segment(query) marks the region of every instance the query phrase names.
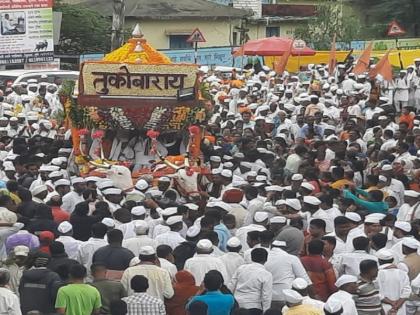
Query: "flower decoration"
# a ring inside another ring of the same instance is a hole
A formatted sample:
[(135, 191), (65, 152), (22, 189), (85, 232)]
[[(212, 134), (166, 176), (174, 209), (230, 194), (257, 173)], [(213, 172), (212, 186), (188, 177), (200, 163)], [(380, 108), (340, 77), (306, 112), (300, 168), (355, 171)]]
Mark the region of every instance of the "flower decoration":
[(160, 132), (158, 131), (152, 130), (148, 130), (146, 134), (146, 135), (152, 139), (156, 139), (160, 134)]
[(200, 132), (200, 128), (197, 126), (190, 126), (189, 129), (189, 133), (192, 135), (198, 135)]
[(84, 136), (88, 134), (89, 134), (89, 130), (85, 128), (78, 130), (79, 137), (80, 136)]
[(96, 131), (92, 133), (92, 138), (95, 139), (102, 139), (104, 137), (105, 133), (103, 130), (96, 130)]

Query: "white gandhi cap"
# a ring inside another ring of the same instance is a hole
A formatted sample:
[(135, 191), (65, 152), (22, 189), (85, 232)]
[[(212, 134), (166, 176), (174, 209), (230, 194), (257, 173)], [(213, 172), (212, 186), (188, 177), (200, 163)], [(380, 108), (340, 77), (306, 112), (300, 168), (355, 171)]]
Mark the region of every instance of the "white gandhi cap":
[(338, 313), (339, 311), (343, 309), (342, 303), (338, 299), (333, 297), (328, 299), (324, 306), (324, 310), (332, 314)]
[(296, 279), (292, 281), (292, 288), (299, 290), (302, 290), (307, 288), (308, 287), (308, 283), (305, 279), (301, 278), (296, 278)]
[(289, 289), (284, 289), (283, 292), (284, 297), (286, 302), (292, 304), (297, 304), (302, 302), (303, 298), (297, 291)]
[(239, 238), (235, 237), (231, 237), (227, 242), (227, 246), (232, 248), (236, 248), (240, 246), (241, 246), (241, 242), (240, 242)]
[(71, 231), (73, 227), (72, 228), (72, 224), (67, 221), (65, 221), (61, 223), (60, 224), (57, 229), (59, 231), (57, 232), (63, 233), (67, 233)]
[(339, 288), (344, 285), (350, 283), (357, 283), (358, 280), (357, 277), (356, 277), (352, 275), (343, 275), (337, 279), (335, 283), (335, 285), (338, 289)]
[(145, 246), (141, 247), (139, 251), (139, 255), (145, 256), (149, 256), (157, 254), (156, 253), (155, 249), (151, 246)]
[(204, 239), (200, 240), (197, 244), (197, 249), (205, 250), (209, 250), (212, 249), (213, 245), (210, 240), (206, 239)]

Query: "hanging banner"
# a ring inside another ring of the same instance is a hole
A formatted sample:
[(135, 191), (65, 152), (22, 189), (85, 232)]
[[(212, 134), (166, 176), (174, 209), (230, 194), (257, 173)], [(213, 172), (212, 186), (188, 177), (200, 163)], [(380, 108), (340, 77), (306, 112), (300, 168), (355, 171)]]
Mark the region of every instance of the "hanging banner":
[(0, 0), (0, 64), (17, 64), (47, 62), (54, 61), (53, 26), (53, 15), (52, 10), (53, 0)]

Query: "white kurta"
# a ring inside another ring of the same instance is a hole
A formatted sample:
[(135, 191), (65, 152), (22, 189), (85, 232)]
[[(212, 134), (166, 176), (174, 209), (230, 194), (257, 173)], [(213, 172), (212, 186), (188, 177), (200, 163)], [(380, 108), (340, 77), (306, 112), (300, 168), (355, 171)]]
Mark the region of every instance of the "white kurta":
[(158, 242), (159, 245), (167, 245), (174, 249), (179, 245), (184, 242), (186, 241), (178, 232), (172, 231), (168, 231), (164, 233), (159, 235), (154, 239)]
[(124, 240), (123, 241), (122, 246), (130, 250), (137, 257), (139, 256), (140, 248), (146, 246), (151, 246), (156, 249), (157, 245), (158, 247), (158, 242), (155, 240), (146, 235), (138, 235), (138, 236)]
[(239, 253), (233, 252), (229, 252), (225, 254), (219, 257), (219, 258), (225, 265), (227, 273), (227, 279), (225, 279), (225, 283), (229, 283), (233, 275), (238, 268), (240, 266), (244, 264), (245, 263), (244, 259)]
[(413, 206), (408, 205), (410, 204), (405, 203), (401, 206), (398, 212), (397, 216), (397, 220), (400, 221), (404, 221), (409, 222), (415, 219), (420, 216), (420, 201)]
[(19, 299), (13, 292), (8, 289), (4, 287), (0, 287), (0, 315), (22, 315), (20, 308), (20, 304)]
[(104, 239), (96, 238), (91, 237), (80, 245), (77, 255), (77, 259), (80, 263), (81, 264), (85, 266), (88, 271), (89, 273), (92, 262), (92, 257), (96, 250), (109, 244)]
[(251, 263), (240, 266), (233, 276), (228, 286), (232, 292), (240, 307), (248, 309), (259, 309), (265, 311), (271, 306), (272, 296), (273, 291), (272, 288), (272, 274), (266, 270), (262, 264), (256, 263)]
[(251, 224), (240, 228), (236, 231), (236, 236), (241, 242), (243, 252), (244, 251), (248, 249), (249, 249), (249, 247), (247, 243), (247, 236), (248, 232), (255, 231), (259, 231), (261, 232), (266, 230), (266, 228), (260, 225), (255, 224)]
[(265, 268), (272, 274), (273, 278), (273, 301), (284, 301), (283, 290), (286, 289), (290, 289), (292, 281), (298, 278), (302, 278), (306, 280), (310, 286), (312, 282), (309, 277), (299, 258), (293, 255), (291, 255), (279, 248), (273, 248), (269, 253), (267, 263), (266, 261)]
[(339, 276), (346, 274), (348, 275), (352, 275), (358, 277), (360, 273), (359, 266), (361, 261), (366, 260), (371, 260), (378, 261), (377, 257), (366, 252), (362, 250), (355, 250), (354, 252), (346, 253), (341, 254), (341, 263), (340, 261), (338, 272)]
[(353, 315), (357, 314), (357, 311), (353, 297), (351, 294), (345, 291), (341, 290), (339, 290), (330, 296), (330, 299), (336, 299), (340, 301), (342, 305), (343, 309), (343, 313), (340, 315)]
[(80, 247), (83, 243), (82, 241), (77, 240), (70, 236), (61, 236), (56, 239), (56, 241), (63, 243), (65, 251), (70, 259), (74, 259), (76, 260), (78, 256), (78, 252)]
[(83, 202), (85, 201), (82, 195), (80, 195), (74, 191), (72, 191), (63, 196), (62, 201), (63, 202), (61, 208), (62, 209), (70, 213), (71, 213), (74, 211), (75, 207), (78, 203)]
[(396, 86), (395, 94), (394, 98), (395, 102), (408, 102), (409, 98), (409, 83), (407, 78), (402, 78), (404, 79), (398, 78), (395, 81), (395, 88)]
[(209, 254), (197, 254), (193, 257), (188, 259), (185, 263), (184, 269), (190, 272), (194, 276), (195, 280), (197, 286), (200, 286), (204, 279), (206, 273), (211, 270), (218, 270), (222, 274), (224, 279), (228, 279), (226, 268), (222, 260)]
[[(409, 279), (407, 272), (402, 271), (391, 264), (384, 264), (386, 265), (381, 265), (378, 274), (379, 291), (382, 299), (387, 298), (393, 301), (399, 300), (401, 298), (409, 298), (412, 292)], [(405, 315), (406, 311), (405, 302), (399, 310), (398, 309), (397, 315)], [(382, 305), (386, 313), (391, 309), (391, 305), (383, 303)]]

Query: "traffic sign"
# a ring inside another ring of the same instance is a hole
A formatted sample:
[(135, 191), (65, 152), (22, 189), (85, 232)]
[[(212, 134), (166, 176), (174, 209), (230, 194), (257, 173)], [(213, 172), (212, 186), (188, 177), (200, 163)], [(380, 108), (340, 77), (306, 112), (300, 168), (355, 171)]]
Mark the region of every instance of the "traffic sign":
[(306, 45), (305, 41), (298, 39), (296, 40), (294, 40), (293, 44), (293, 48), (297, 50), (302, 49), (303, 49), (307, 46)]
[(406, 33), (406, 32), (402, 26), (395, 20), (394, 20), (388, 25), (388, 29), (387, 34), (389, 36), (398, 36), (405, 35)]
[(191, 34), (189, 37), (186, 41), (190, 43), (206, 42), (206, 41), (203, 35), (199, 29), (197, 27)]

